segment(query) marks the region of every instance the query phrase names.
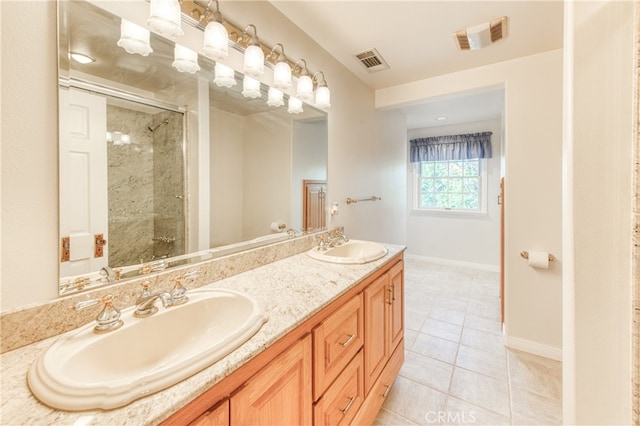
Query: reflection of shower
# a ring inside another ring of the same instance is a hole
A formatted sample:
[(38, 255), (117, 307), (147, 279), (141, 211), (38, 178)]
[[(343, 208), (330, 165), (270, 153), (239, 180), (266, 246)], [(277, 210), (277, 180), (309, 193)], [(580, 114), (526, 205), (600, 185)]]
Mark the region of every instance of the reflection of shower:
[(165, 119), (165, 120), (157, 124), (153, 125), (152, 124), (148, 126), (148, 128), (151, 132), (155, 132), (161, 125), (170, 123), (168, 119)]

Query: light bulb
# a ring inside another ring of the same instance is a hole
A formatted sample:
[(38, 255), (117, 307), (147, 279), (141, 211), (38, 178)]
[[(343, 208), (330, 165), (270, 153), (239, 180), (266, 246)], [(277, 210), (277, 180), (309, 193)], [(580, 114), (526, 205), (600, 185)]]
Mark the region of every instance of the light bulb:
[(214, 79), (214, 83), (219, 87), (225, 87), (229, 88), (237, 84), (235, 77), (235, 71), (231, 68), (223, 64), (218, 62), (215, 66), (214, 71), (215, 76)]
[(292, 83), (292, 71), (290, 65), (285, 61), (281, 61), (275, 64), (273, 75), (274, 75), (273, 86), (282, 90), (288, 90)]
[(147, 21), (148, 26), (155, 32), (172, 40), (184, 34), (181, 28), (181, 12), (178, 0), (150, 0), (150, 13), (149, 18)]
[(223, 60), (228, 57), (228, 45), (229, 41), (228, 36), (228, 32), (222, 23), (214, 21), (210, 21), (205, 28), (204, 37), (204, 44), (202, 50), (203, 53), (210, 58), (216, 61)]
[(268, 93), (268, 99), (267, 104), (272, 107), (276, 107), (284, 105), (283, 95), (284, 95), (282, 91), (274, 87), (270, 87)]
[(261, 97), (260, 85), (259, 81), (249, 76), (244, 75), (243, 84), (243, 90), (242, 92), (243, 96), (250, 98), (256, 98)]
[(313, 93), (313, 83), (311, 77), (305, 74), (299, 77), (297, 84), (297, 90), (296, 97), (303, 101), (308, 103), (312, 103), (314, 98)]
[(143, 56), (147, 56), (154, 51), (153, 50), (150, 45), (150, 34), (149, 30), (124, 19), (121, 20), (121, 33), (120, 38), (117, 43), (118, 46), (123, 48), (127, 52), (131, 54), (138, 54)]
[(290, 98), (289, 96), (288, 107), (288, 112), (293, 114), (297, 114), (303, 112), (302, 104), (301, 100), (295, 97), (291, 96)]
[(200, 70), (200, 66), (198, 64), (198, 60), (197, 53), (190, 49), (181, 45), (176, 44), (174, 50), (174, 55), (175, 59), (171, 66), (175, 67), (179, 72), (187, 72), (192, 74)]

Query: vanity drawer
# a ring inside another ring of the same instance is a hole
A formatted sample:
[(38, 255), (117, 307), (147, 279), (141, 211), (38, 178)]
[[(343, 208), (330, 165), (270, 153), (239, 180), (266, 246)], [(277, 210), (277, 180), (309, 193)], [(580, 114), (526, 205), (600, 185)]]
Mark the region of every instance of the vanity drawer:
[(350, 424), (362, 404), (364, 400), (364, 372), (363, 353), (361, 350), (352, 361), (347, 366), (342, 373), (328, 389), (314, 407), (314, 425), (346, 425)]
[(363, 300), (361, 292), (331, 315), (313, 330), (314, 358), (314, 401), (318, 399), (341, 372), (362, 346), (364, 341), (363, 335), (364, 331)]

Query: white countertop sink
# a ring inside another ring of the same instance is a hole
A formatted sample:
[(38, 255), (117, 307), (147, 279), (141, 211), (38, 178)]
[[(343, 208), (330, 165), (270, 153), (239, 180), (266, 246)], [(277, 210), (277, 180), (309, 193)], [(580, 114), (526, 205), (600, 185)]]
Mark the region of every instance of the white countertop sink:
[(316, 247), (306, 252), (309, 256), (317, 260), (334, 263), (343, 264), (362, 264), (377, 260), (385, 256), (388, 252), (387, 248), (380, 243), (360, 240), (349, 240), (348, 242), (323, 250), (318, 247)]
[(148, 318), (133, 318), (133, 307), (123, 311), (121, 318), (125, 323), (120, 329), (103, 334), (93, 333), (94, 322), (63, 335), (38, 357), (29, 370), (27, 376), (30, 389), (40, 401), (54, 408), (72, 411), (95, 409), (111, 409), (123, 406), (134, 400), (158, 391), (181, 381), (212, 364), (236, 349), (254, 335), (268, 319), (251, 295), (235, 291), (216, 288), (195, 290), (188, 292), (189, 301), (185, 304), (160, 310)]

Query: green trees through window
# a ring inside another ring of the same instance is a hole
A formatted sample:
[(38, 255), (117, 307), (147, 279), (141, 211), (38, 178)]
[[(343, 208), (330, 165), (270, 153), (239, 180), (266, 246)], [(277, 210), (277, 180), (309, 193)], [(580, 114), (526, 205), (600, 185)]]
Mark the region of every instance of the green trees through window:
[(467, 160), (460, 160), (425, 162), (421, 162), (419, 166), (419, 180), (418, 209), (432, 209), (480, 210), (481, 181), (482, 177), (481, 159), (469, 159)]

